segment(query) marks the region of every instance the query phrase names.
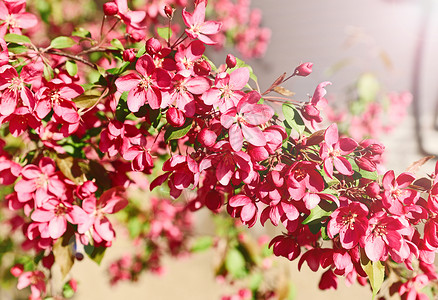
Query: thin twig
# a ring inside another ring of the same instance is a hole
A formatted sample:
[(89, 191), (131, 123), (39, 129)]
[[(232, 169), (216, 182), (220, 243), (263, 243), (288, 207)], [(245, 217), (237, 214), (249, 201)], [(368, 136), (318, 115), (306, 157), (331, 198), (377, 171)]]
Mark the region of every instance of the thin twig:
[(54, 55), (66, 57), (71, 59), (82, 63), (91, 67), (92, 68), (97, 70), (98, 69), (96, 65), (93, 63), (79, 56), (51, 49), (49, 49), (45, 52)]

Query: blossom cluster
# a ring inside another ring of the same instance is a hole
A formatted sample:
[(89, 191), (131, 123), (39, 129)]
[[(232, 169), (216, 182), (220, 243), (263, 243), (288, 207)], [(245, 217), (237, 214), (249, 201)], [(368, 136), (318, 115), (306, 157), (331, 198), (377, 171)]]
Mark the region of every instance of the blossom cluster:
[[(169, 21), (167, 31), (149, 38), (142, 22), (152, 22), (157, 15), (150, 5), (148, 11), (130, 9), (124, 0), (105, 3), (101, 31), (96, 35), (82, 29), (69, 36), (58, 36), (47, 45), (39, 45), (20, 30), (35, 27), (39, 20), (35, 15), (25, 12), (25, 1), (1, 0), (0, 63), (0, 118), (6, 141), (15, 138), (22, 142), (12, 157), (5, 141), (0, 153), (0, 184), (14, 186), (4, 201), (14, 215), (8, 220), (14, 230), (21, 230), (24, 237), (22, 248), (39, 254), (37, 264), (26, 268), (17, 265), (10, 271), (18, 278), (18, 288), (31, 287), (31, 299), (41, 299), (49, 289), (56, 294), (56, 288), (47, 289), (45, 283), (54, 261), (60, 265), (64, 278), (76, 260), (81, 260), (85, 254), (99, 262), (116, 237), (111, 215), (125, 212), (128, 225), (134, 217), (150, 226), (138, 229), (135, 237), (146, 244), (147, 252), (125, 257), (111, 266), (112, 283), (127, 279), (134, 280), (139, 272), (145, 269), (161, 272), (160, 257), (165, 250), (174, 255), (186, 252), (186, 239), (190, 232), (189, 213), (205, 208), (216, 214), (225, 214), (248, 227), (269, 222), (283, 229), (283, 234), (273, 237), (269, 244), (274, 254), (292, 260), (299, 259), (299, 268), (306, 262), (311, 270), (326, 269), (319, 284), (320, 289), (337, 288), (339, 275), (345, 277), (349, 285), (355, 281), (366, 284), (367, 277), (376, 295), (386, 275), (395, 274), (400, 281), (393, 284), (399, 295), (421, 295), (417, 288), (435, 282), (437, 278), (433, 263), (438, 247), (438, 181), (438, 167), (429, 178), (417, 179), (411, 171), (397, 175), (392, 171), (381, 172), (384, 146), (376, 140), (366, 139), (359, 142), (340, 134), (335, 123), (319, 131), (323, 119), (320, 113), (330, 81), (319, 83), (309, 101), (286, 100), (283, 106), (283, 117), (279, 117), (268, 103), (280, 101), (270, 93), (284, 93), (283, 83), (295, 76), (311, 75), (312, 63), (300, 64), (289, 77), (282, 75), (265, 91), (260, 90), (251, 68), (231, 54), (217, 68), (205, 55), (206, 46), (215, 44), (214, 38), (227, 23), (206, 19), (207, 1), (195, 1), (193, 9), (184, 8), (181, 13), (185, 31), (177, 39), (171, 29), (174, 10), (169, 6), (159, 10)], [(149, 216), (142, 209), (129, 214), (127, 191), (135, 187), (152, 191), (161, 197), (149, 197)], [(240, 269), (225, 270), (237, 277), (247, 274), (253, 262), (249, 262)], [(185, 197), (189, 201), (181, 206), (161, 198), (162, 194), (174, 199)], [(240, 240), (232, 249), (230, 260), (242, 257)], [(402, 264), (411, 272), (397, 272)], [(248, 297), (248, 291), (242, 290), (240, 298)], [(121, 33), (130, 38), (117, 39)]]

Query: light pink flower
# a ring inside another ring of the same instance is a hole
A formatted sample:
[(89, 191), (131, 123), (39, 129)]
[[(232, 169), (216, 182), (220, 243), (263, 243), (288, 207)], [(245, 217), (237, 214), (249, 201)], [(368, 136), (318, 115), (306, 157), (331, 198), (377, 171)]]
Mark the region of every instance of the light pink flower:
[(229, 110), (221, 116), (221, 123), (224, 128), (229, 129), (229, 142), (234, 151), (239, 151), (243, 145), (244, 138), (251, 144), (255, 146), (266, 146), (266, 140), (262, 130), (257, 126), (264, 124), (271, 119), (274, 114), (273, 110), (270, 106), (262, 104), (256, 104), (262, 96), (256, 91), (251, 91), (244, 96), (239, 102), (236, 107)]
[(206, 35), (211, 35), (215, 34), (219, 32), (222, 26), (220, 22), (210, 21), (205, 21), (205, 15), (206, 3), (199, 3), (195, 8), (193, 14), (188, 13), (184, 8), (183, 13), (183, 18), (184, 22), (188, 28), (185, 31), (188, 36), (193, 39), (198, 39), (204, 43), (211, 45), (217, 43), (211, 39)]

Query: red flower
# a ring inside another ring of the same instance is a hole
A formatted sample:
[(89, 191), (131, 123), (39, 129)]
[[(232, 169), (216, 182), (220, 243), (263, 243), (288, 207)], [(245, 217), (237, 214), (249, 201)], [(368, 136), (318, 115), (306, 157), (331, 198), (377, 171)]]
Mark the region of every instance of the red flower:
[(359, 243), (361, 236), (364, 236), (368, 226), (368, 221), (367, 217), (368, 213), (368, 209), (363, 203), (353, 202), (347, 206), (338, 208), (331, 214), (329, 223), (328, 221), (327, 232), (328, 236), (332, 239), (339, 233), (340, 241), (342, 245), (345, 249), (351, 249)]

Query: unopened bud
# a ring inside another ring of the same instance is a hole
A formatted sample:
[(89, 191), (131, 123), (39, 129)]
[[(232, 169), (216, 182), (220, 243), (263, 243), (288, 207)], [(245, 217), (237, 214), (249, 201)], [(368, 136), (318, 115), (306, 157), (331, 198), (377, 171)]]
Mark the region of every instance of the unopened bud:
[(169, 124), (174, 127), (180, 127), (184, 125), (185, 121), (185, 117), (182, 111), (174, 107), (170, 107), (167, 112), (166, 115), (166, 119)]
[(147, 40), (146, 45), (146, 50), (150, 55), (154, 55), (160, 52), (160, 51), (162, 47), (161, 43), (156, 39), (155, 38), (151, 38)]
[(376, 164), (368, 159), (364, 157), (359, 157), (361, 158), (356, 158), (355, 161), (359, 168), (370, 172), (374, 172), (376, 169)]
[(132, 61), (134, 61), (136, 57), (136, 53), (134, 48), (130, 48), (125, 50), (124, 51), (122, 56), (124, 61), (134, 62)]
[(103, 4), (103, 10), (105, 15), (110, 16), (116, 15), (118, 12), (118, 7), (116, 3), (114, 2), (107, 2)]
[(295, 75), (300, 76), (308, 76), (310, 73), (311, 75), (313, 63), (309, 62), (299, 65), (294, 71)]
[(385, 149), (385, 147), (381, 144), (373, 144), (368, 147), (368, 148), (374, 155), (378, 155), (383, 154), (383, 153)]
[(132, 30), (130, 33), (130, 37), (133, 42), (139, 42), (145, 39), (146, 35), (144, 31), (142, 30)]
[(174, 8), (169, 5), (166, 5), (164, 8), (165, 15), (170, 19), (174, 18), (173, 17), (173, 14), (175, 10)]
[(230, 54), (228, 54), (226, 58), (226, 61), (227, 67), (231, 69), (235, 67), (237, 63), (237, 61), (234, 55)]
[(201, 144), (202, 145), (206, 147), (211, 147), (216, 144), (217, 135), (216, 133), (206, 128), (203, 128), (199, 133), (197, 137), (197, 139)]
[(211, 67), (209, 63), (205, 60), (199, 60), (201, 61), (197, 61), (194, 66), (194, 71), (197, 75), (202, 76), (207, 76), (209, 75), (211, 71)]
[(371, 183), (367, 185), (366, 189), (366, 193), (369, 197), (374, 198), (378, 198), (378, 197), (380, 193), (380, 188), (379, 184), (375, 182), (371, 182)]
[(221, 207), (222, 207), (223, 203), (223, 198), (219, 192), (215, 190), (210, 190), (207, 194), (205, 198), (205, 203), (208, 209), (212, 210), (214, 212), (218, 212)]

